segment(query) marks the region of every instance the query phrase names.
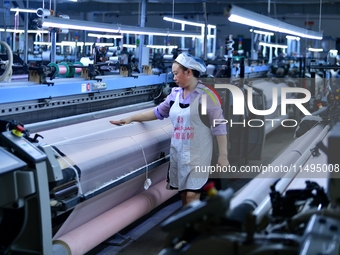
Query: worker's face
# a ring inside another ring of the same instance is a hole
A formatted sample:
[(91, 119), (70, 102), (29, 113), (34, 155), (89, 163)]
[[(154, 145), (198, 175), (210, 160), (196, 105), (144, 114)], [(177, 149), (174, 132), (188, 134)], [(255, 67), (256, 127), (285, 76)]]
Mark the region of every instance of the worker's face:
[(174, 78), (173, 78), (176, 84), (180, 87), (186, 87), (190, 85), (190, 71), (189, 69), (185, 71), (183, 70), (179, 64), (175, 63), (172, 66), (172, 72), (174, 76)]

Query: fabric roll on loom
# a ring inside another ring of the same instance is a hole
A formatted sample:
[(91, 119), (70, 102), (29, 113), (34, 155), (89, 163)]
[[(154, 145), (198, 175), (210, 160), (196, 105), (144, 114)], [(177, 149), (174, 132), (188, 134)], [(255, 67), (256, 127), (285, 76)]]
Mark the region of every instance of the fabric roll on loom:
[(117, 206), (93, 219), (64, 235), (54, 239), (53, 244), (54, 251), (64, 251), (63, 254), (74, 255), (80, 255), (84, 254), (125, 227), (149, 212), (162, 203), (176, 194), (178, 192), (165, 189), (166, 182), (163, 180), (149, 189), (134, 196), (128, 200), (123, 202)]
[[(110, 118), (106, 118), (45, 131), (39, 133), (45, 138), (44, 142), (49, 144), (55, 147), (72, 162), (69, 164), (76, 165), (81, 171), (81, 188), (84, 193), (90, 192), (103, 185), (109, 181), (124, 175), (140, 167), (145, 165), (145, 161), (151, 162), (159, 158), (161, 152), (165, 152), (166, 156), (169, 152), (169, 141), (172, 130), (171, 122), (167, 120), (161, 121), (158, 120), (145, 123), (134, 123), (123, 126), (115, 126), (109, 123)], [(116, 116), (119, 119), (124, 117)], [(144, 159), (143, 151), (146, 157)]]
[[(38, 133), (44, 137), (44, 142), (50, 144), (62, 155), (69, 165), (75, 166), (80, 170), (79, 187), (79, 193), (87, 199), (75, 207), (62, 225), (55, 231), (53, 238), (55, 245), (54, 249), (66, 250), (70, 254), (83, 254), (131, 223), (177, 193), (166, 189), (165, 179), (168, 167), (167, 162), (161, 164), (152, 169), (148, 169), (140, 174), (123, 182), (118, 182), (128, 176), (133, 175), (138, 169), (160, 159), (160, 153), (168, 156), (172, 126), (169, 120), (161, 121), (157, 120), (143, 123), (134, 123), (122, 126), (117, 126), (110, 124), (111, 117), (63, 127), (54, 128)], [(91, 196), (107, 185), (115, 184), (119, 183), (108, 190), (95, 196)], [(145, 190), (144, 185), (146, 178), (150, 178), (152, 183), (149, 189)], [(128, 114), (124, 114), (113, 117), (117, 119), (125, 118)]]

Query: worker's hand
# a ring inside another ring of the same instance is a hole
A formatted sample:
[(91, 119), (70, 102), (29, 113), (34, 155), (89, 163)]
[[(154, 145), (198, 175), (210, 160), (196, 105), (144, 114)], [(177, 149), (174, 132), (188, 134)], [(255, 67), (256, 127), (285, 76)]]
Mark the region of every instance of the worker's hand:
[(218, 158), (217, 164), (222, 167), (226, 167), (230, 164), (227, 157), (228, 156), (220, 155)]
[(110, 120), (110, 123), (116, 125), (120, 126), (126, 124), (130, 124), (131, 122), (130, 118), (124, 118), (126, 119), (122, 119), (117, 121), (113, 120)]

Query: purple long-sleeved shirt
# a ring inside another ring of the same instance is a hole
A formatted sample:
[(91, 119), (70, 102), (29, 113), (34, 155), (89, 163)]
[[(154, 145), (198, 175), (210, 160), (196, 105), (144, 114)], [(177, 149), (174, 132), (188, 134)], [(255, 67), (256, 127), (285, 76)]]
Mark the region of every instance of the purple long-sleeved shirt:
[[(168, 118), (171, 106), (170, 102), (172, 101), (174, 102), (178, 93), (179, 93), (180, 102), (178, 103), (185, 104), (190, 104), (198, 96), (202, 95), (203, 93), (207, 94), (207, 113), (210, 120), (211, 126), (213, 126), (214, 119), (225, 119), (223, 115), (223, 111), (219, 100), (216, 94), (206, 86), (200, 83), (199, 82), (194, 91), (189, 94), (184, 100), (183, 97), (183, 89), (179, 87), (172, 88), (171, 94), (167, 96), (166, 100), (156, 107), (154, 108), (154, 112), (157, 118), (160, 119)], [(212, 128), (212, 133), (215, 135), (226, 135), (227, 131), (226, 124), (215, 125), (217, 126)], [(201, 105), (201, 98), (200, 96), (199, 101)]]

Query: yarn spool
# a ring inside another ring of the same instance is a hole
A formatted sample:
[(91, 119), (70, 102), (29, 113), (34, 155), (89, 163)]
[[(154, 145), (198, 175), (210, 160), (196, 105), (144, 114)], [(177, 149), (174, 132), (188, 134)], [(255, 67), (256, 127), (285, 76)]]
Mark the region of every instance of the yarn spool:
[(59, 74), (59, 66), (55, 63), (52, 62), (48, 64), (48, 66), (53, 67), (56, 69), (56, 75), (54, 76), (58, 76)]
[(56, 72), (57, 72), (56, 76), (61, 77), (67, 77), (70, 71), (70, 69), (68, 65), (66, 64), (68, 63), (62, 62), (58, 64), (54, 63), (52, 63), (52, 62), (47, 65), (50, 66), (51, 66), (56, 68)]
[(78, 76), (81, 74), (82, 70), (83, 69), (76, 66), (85, 66), (80, 62), (76, 62), (74, 63), (67, 63), (69, 67), (70, 71), (67, 77), (71, 77)]
[(69, 73), (70, 73), (70, 69), (67, 63), (66, 62), (62, 62), (58, 64), (59, 70), (59, 77), (65, 78), (63, 77), (68, 77)]

